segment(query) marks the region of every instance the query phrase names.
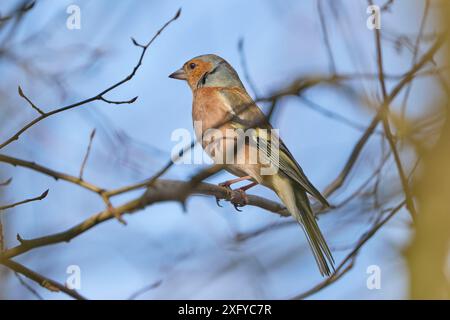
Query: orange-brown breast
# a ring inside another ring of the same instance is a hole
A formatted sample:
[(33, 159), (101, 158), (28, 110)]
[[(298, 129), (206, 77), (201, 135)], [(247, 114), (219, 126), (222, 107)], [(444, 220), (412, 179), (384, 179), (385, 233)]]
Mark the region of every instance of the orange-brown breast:
[(193, 121), (201, 121), (202, 125), (202, 131), (212, 128), (217, 128), (219, 127), (224, 130), (223, 125), (230, 113), (230, 108), (219, 91), (221, 89), (214, 87), (197, 88), (194, 93), (192, 113)]

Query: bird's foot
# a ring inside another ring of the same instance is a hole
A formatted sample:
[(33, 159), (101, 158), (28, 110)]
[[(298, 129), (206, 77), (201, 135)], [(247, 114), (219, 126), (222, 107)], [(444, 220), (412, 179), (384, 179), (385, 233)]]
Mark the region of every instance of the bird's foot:
[[(230, 181), (227, 181), (225, 182), (217, 184), (221, 187), (223, 187), (227, 189), (231, 192), (232, 190), (230, 186), (232, 184), (228, 182)], [(224, 199), (217, 196), (216, 197), (216, 202), (217, 206), (222, 207), (223, 207), (220, 203), (221, 199), (222, 200)]]
[(240, 208), (246, 206), (248, 203), (248, 197), (244, 190), (240, 188), (239, 189), (233, 190), (233, 192), (231, 196), (230, 201), (233, 205), (236, 210), (240, 212), (243, 210), (239, 209)]

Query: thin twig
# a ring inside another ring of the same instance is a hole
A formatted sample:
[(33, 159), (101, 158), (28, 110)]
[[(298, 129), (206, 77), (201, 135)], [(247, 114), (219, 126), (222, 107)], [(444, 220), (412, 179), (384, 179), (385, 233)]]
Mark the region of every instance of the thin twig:
[(91, 150), (92, 144), (94, 137), (95, 137), (96, 129), (93, 129), (90, 135), (89, 140), (88, 146), (84, 157), (80, 168), (79, 179), (82, 180), (83, 180), (83, 175), (86, 164)]
[(330, 73), (335, 74), (336, 74), (336, 66), (333, 55), (330, 42), (329, 39), (328, 32), (326, 24), (326, 20), (324, 16), (322, 4), (322, 0), (317, 0), (317, 7), (319, 15), (319, 18), (322, 30), (323, 38), (326, 49), (328, 55), (328, 59), (330, 68)]
[(26, 100), (32, 108), (42, 115), (45, 115), (45, 112), (44, 112), (33, 103), (23, 92), (22, 88), (19, 85), (18, 90), (18, 92), (20, 96)]
[[(429, 4), (430, 4), (429, 0), (426, 0), (425, 2), (423, 15), (421, 21), (418, 34), (415, 42), (412, 59), (412, 64), (413, 66), (416, 62), (419, 51), (421, 39), (423, 35), (428, 15), (429, 9)], [(401, 112), (402, 120), (405, 116), (407, 106), (407, 102), (412, 88), (412, 82), (408, 84), (408, 85), (405, 92), (401, 106)]]
[[(312, 110), (316, 112), (318, 112), (327, 117), (331, 119), (335, 120), (360, 131), (365, 131), (366, 127), (361, 124), (357, 123), (351, 119), (337, 113), (329, 110), (301, 95), (299, 98), (304, 104), (306, 106)], [(376, 134), (381, 134), (381, 132), (375, 131)]]
[(128, 299), (129, 300), (133, 300), (140, 296), (141, 295), (149, 291), (153, 290), (157, 288), (162, 284), (162, 280), (159, 280), (155, 282), (140, 289), (131, 295), (130, 296)]
[(0, 214), (1, 212), (2, 211), (8, 209), (24, 204), (35, 201), (39, 201), (44, 199), (48, 194), (49, 190), (47, 188), (47, 190), (43, 192), (40, 196), (28, 199), (22, 201), (7, 205), (3, 206), (0, 206)]
[[(45, 113), (31, 121), (23, 127), (12, 136), (0, 145), (0, 150), (19, 138), (23, 133), (41, 121), (51, 116), (80, 106), (85, 105), (94, 101), (103, 101), (109, 103), (115, 103), (104, 98), (105, 93), (106, 94), (132, 79), (142, 64), (143, 59), (148, 48), (153, 42), (161, 33), (165, 28), (179, 17), (181, 13), (181, 9), (179, 9), (173, 18), (172, 18), (161, 27), (146, 45), (137, 45), (137, 41), (132, 41), (136, 46), (142, 49), (141, 54), (137, 63), (134, 67), (131, 73), (121, 80), (117, 82), (109, 87), (105, 89), (96, 95), (86, 99), (54, 110), (49, 112)], [(134, 98), (129, 101), (133, 101)]]
[(129, 100), (121, 101), (115, 101), (109, 100), (101, 96), (100, 99), (101, 100), (107, 103), (112, 104), (120, 105), (123, 104), (131, 104), (135, 102), (138, 98), (138, 96), (135, 97)]
[(260, 96), (258, 91), (250, 75), (248, 68), (247, 61), (245, 56), (244, 43), (244, 38), (240, 38), (238, 42), (238, 51), (243, 72), (244, 77), (246, 80), (250, 88), (253, 92), (255, 96), (255, 100), (256, 99)]
[[(379, 29), (375, 29), (375, 37), (377, 57), (377, 61), (379, 80), (382, 92), (383, 100), (381, 108), (381, 118), (386, 137), (388, 141), (393, 154), (394, 158), (400, 178), (403, 190), (405, 195), (407, 208), (414, 219), (416, 216), (416, 210), (414, 205), (414, 201), (409, 187), (408, 180), (405, 174), (399, 153), (396, 146), (396, 142), (391, 130), (388, 117), (390, 100), (388, 96), (384, 77), (383, 58), (382, 50), (380, 33)], [(369, 4), (373, 4), (373, 0), (369, 0)]]
[(14, 272), (14, 274), (22, 286), (23, 286), (33, 295), (39, 300), (44, 300), (42, 296), (31, 286), (26, 282), (18, 272)]
[(8, 163), (14, 166), (18, 166), (27, 168), (44, 174), (54, 178), (56, 180), (64, 180), (72, 183), (89, 190), (97, 193), (101, 193), (104, 189), (98, 187), (93, 184), (80, 179), (77, 177), (56, 171), (43, 166), (36, 163), (4, 155), (0, 154), (0, 162)]
[(0, 254), (2, 254), (5, 250), (6, 246), (5, 248), (5, 242), (3, 230), (3, 225), (1, 217), (2, 218), (0, 215)]
[(65, 286), (55, 281), (45, 277), (42, 275), (16, 262), (9, 259), (1, 259), (0, 263), (4, 265), (15, 272), (19, 273), (30, 279), (34, 281), (43, 287), (53, 292), (63, 292), (77, 300), (86, 300), (86, 298), (81, 295), (76, 291), (71, 289), (66, 288)]
[(12, 178), (10, 178), (5, 181), (0, 183), (0, 186), (3, 186), (1, 187), (9, 185), (12, 181)]
[(10, 14), (4, 16), (0, 16), (0, 26), (3, 26), (3, 23), (7, 21), (12, 20), (13, 18), (22, 16), (27, 12), (33, 8), (36, 2), (35, 0), (31, 0), (33, 1), (28, 1), (24, 2)]

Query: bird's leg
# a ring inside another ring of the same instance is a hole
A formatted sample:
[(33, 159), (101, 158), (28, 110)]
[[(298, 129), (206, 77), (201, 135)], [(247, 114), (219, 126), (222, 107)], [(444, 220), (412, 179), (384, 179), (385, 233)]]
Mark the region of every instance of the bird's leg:
[(233, 190), (233, 194), (230, 200), (234, 207), (237, 211), (241, 212), (242, 210), (239, 209), (239, 207), (242, 207), (248, 204), (248, 196), (247, 196), (245, 191), (257, 185), (259, 183), (255, 182), (253, 182), (243, 187)]
[(244, 177), (235, 178), (237, 179), (228, 180), (222, 183), (219, 183), (219, 186), (226, 187), (230, 187), (231, 185), (241, 181), (253, 179), (252, 178), (251, 176), (242, 176)]
[(257, 182), (253, 182), (243, 187), (239, 188), (239, 190), (241, 190), (245, 192), (247, 190), (259, 184)]
[[(251, 176), (245, 176), (234, 179), (225, 181), (226, 182), (219, 183), (219, 186), (227, 188), (231, 190), (230, 185), (231, 187), (231, 185), (244, 180), (250, 180), (251, 178)], [(219, 207), (223, 207), (220, 204), (220, 200), (222, 200), (218, 197), (216, 197), (216, 202)]]

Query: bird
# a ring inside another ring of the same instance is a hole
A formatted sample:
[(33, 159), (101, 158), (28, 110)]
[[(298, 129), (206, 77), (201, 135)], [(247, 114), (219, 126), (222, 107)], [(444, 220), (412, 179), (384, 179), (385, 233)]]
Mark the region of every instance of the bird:
[[(221, 160), (230, 149), (226, 141), (230, 138), (236, 141), (236, 136), (231, 136), (230, 132), (253, 129), (253, 133), (241, 146), (245, 161), (226, 161), (223, 166), (225, 170), (238, 177), (220, 184), (225, 187), (229, 187), (233, 184), (242, 181), (252, 181), (249, 185), (236, 189), (243, 194), (241, 199), (236, 199), (235, 207), (246, 205), (245, 191), (254, 186), (260, 184), (274, 191), (285, 206), (291, 216), (295, 218), (303, 230), (322, 276), (330, 276), (334, 270), (334, 259), (325, 239), (319, 227), (309, 199), (308, 194), (316, 199), (325, 207), (329, 207), (329, 203), (309, 180), (300, 166), (281, 139), (277, 136), (269, 136), (266, 132), (273, 129), (267, 118), (248, 93), (235, 70), (226, 60), (215, 54), (205, 54), (193, 58), (184, 63), (182, 67), (168, 76), (171, 78), (186, 81), (193, 94), (192, 117), (194, 124), (195, 133), (197, 141), (201, 142), (203, 149), (216, 161), (220, 152)], [(214, 129), (223, 135), (217, 139), (210, 135), (206, 137), (208, 131)], [(277, 170), (272, 174), (261, 174), (262, 169), (275, 166)], [(261, 156), (252, 162), (248, 161), (249, 154), (256, 151)], [(216, 147), (219, 141), (221, 148)], [(275, 162), (275, 152), (278, 157)]]

